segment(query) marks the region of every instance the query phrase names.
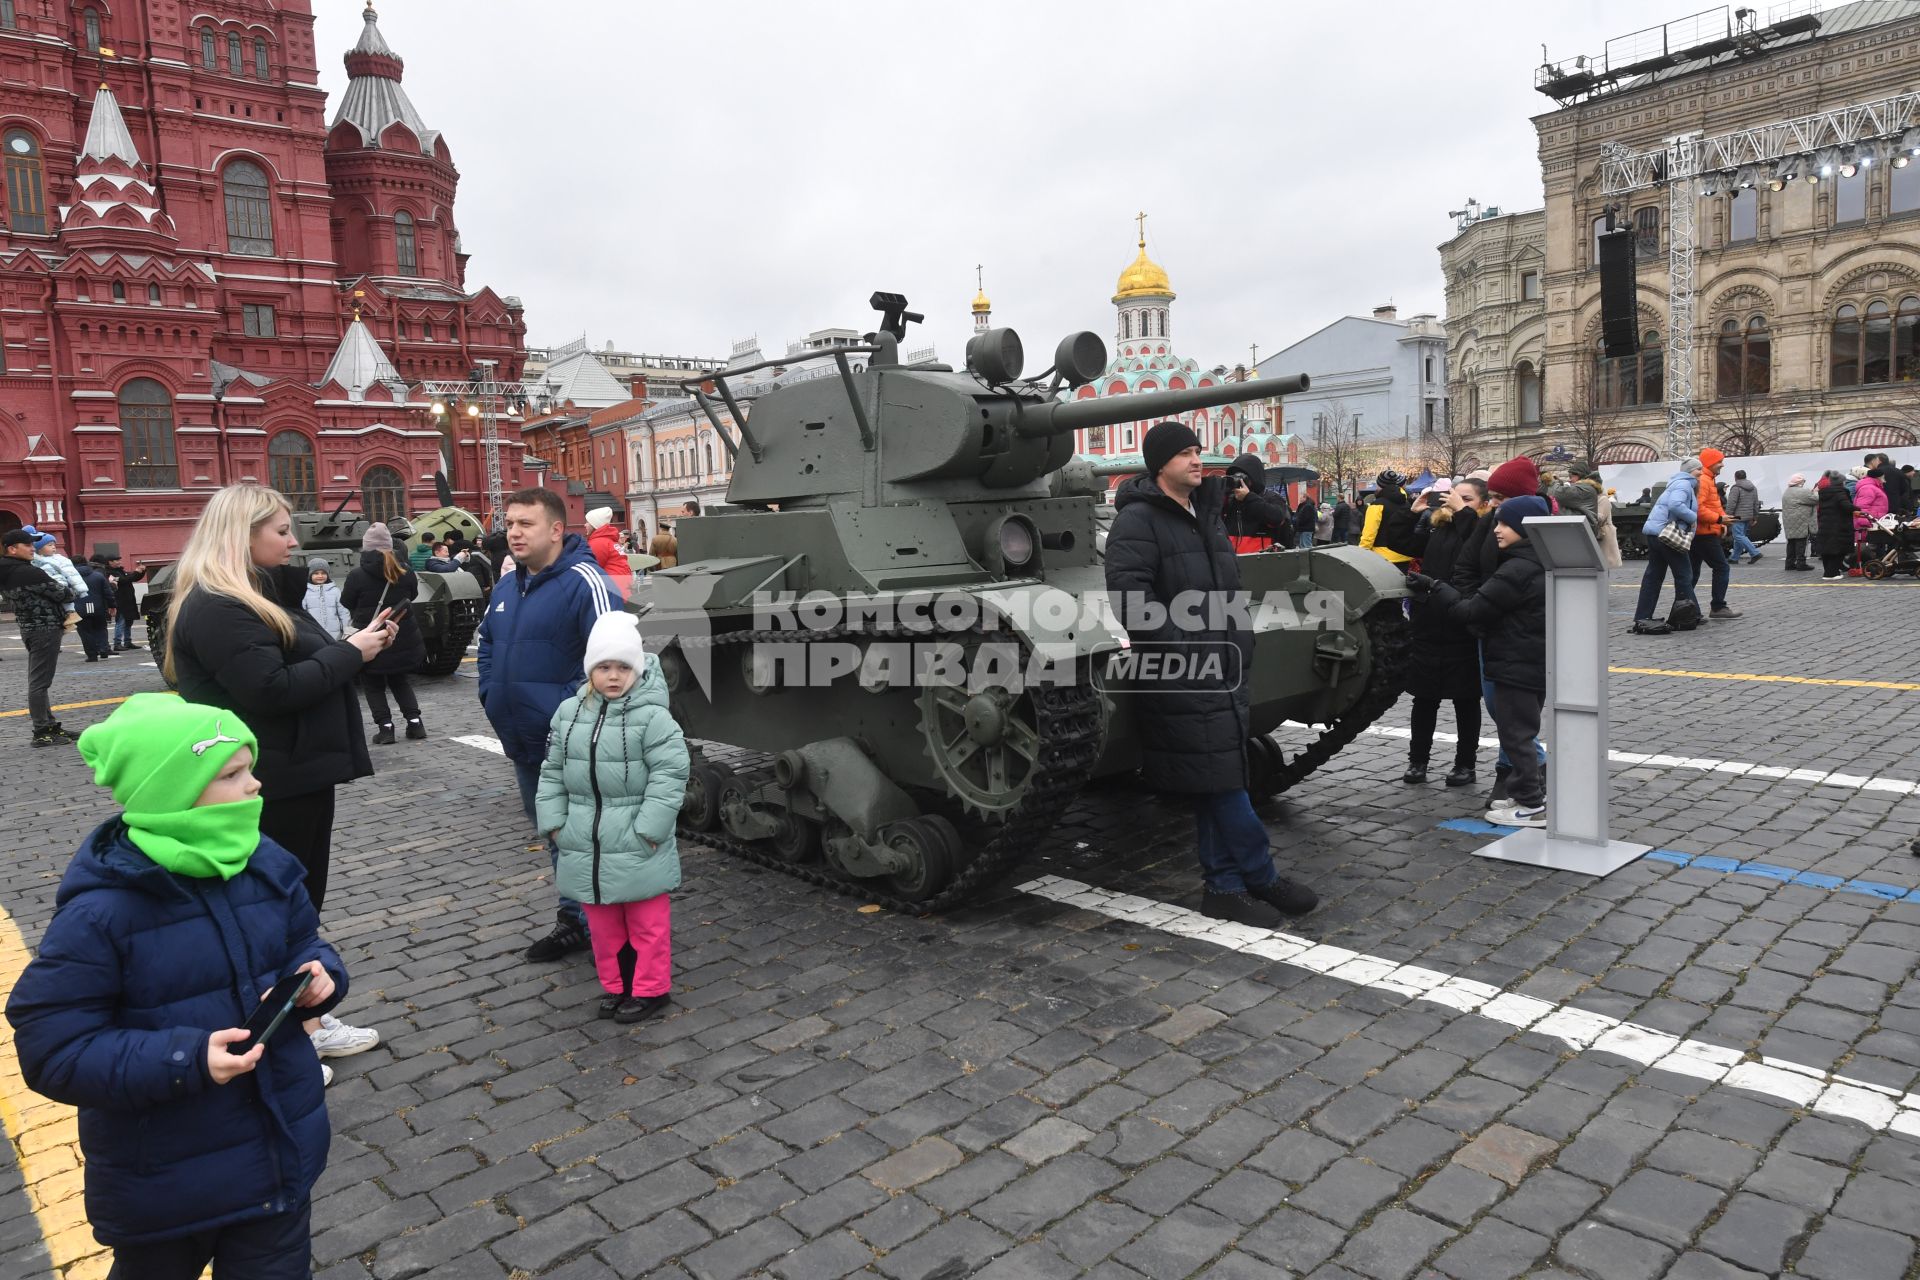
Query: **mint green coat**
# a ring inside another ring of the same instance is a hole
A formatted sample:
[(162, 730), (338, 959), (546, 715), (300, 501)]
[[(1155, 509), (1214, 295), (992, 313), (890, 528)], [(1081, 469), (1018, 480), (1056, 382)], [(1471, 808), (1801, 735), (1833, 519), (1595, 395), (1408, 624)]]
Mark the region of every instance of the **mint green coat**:
[(592, 690), (590, 683), (560, 705), (553, 716), (536, 798), (538, 830), (553, 833), (558, 847), (557, 886), (560, 894), (582, 903), (603, 905), (642, 901), (674, 890), (682, 883), (675, 828), (691, 765), (684, 735), (668, 709), (668, 693), (656, 661), (649, 654), (646, 671), (625, 695), (611, 702)]

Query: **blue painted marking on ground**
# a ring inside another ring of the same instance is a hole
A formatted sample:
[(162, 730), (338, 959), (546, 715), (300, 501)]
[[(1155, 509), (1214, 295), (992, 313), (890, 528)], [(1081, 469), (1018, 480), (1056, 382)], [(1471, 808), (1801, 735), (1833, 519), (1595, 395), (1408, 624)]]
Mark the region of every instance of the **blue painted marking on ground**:
[[(1825, 890), (1863, 894), (1889, 901), (1906, 901), (1920, 903), (1920, 889), (1856, 879), (1715, 855), (1697, 855), (1670, 849), (1654, 849), (1645, 858), (1678, 866), (1721, 873), (1752, 875), (1784, 884), (1793, 884)], [(1438, 828), (1470, 834), (1505, 836), (1520, 828), (1494, 824), (1478, 818), (1456, 818), (1439, 821)]]

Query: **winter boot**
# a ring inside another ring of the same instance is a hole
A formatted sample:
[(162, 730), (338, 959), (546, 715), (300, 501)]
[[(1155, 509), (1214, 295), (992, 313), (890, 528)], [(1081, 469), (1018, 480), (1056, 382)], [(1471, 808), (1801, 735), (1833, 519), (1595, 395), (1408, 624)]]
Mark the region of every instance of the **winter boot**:
[(428, 736), (419, 716), (408, 718), (404, 737), (410, 740), (424, 740)]
[(1207, 891), (1203, 896), (1202, 915), (1208, 918), (1233, 922), (1254, 927), (1273, 929), (1281, 925), (1282, 917), (1276, 908), (1251, 896), (1246, 892), (1232, 894)]
[(621, 1024), (631, 1024), (640, 1022), (659, 1014), (672, 1002), (667, 994), (648, 997), (632, 997), (622, 1000), (614, 1015), (614, 1020)]
[(378, 733), (371, 740), (372, 745), (390, 745), (396, 742), (394, 729), (391, 723), (385, 723), (380, 726)]
[(1458, 763), (1444, 778), (1446, 787), (1452, 788), (1476, 785), (1477, 775), (1474, 763), (1469, 761), (1464, 763)]
[(1254, 897), (1286, 915), (1304, 915), (1315, 909), (1319, 902), (1317, 895), (1308, 887), (1281, 877), (1269, 885), (1247, 890)]

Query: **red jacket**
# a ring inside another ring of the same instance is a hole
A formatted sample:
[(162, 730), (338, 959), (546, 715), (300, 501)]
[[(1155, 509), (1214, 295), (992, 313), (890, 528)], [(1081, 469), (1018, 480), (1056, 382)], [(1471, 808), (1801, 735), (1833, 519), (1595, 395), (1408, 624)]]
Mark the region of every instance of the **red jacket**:
[(633, 574), (631, 565), (618, 549), (620, 530), (610, 524), (591, 531), (586, 540), (596, 560), (612, 579), (624, 597), (631, 594)]

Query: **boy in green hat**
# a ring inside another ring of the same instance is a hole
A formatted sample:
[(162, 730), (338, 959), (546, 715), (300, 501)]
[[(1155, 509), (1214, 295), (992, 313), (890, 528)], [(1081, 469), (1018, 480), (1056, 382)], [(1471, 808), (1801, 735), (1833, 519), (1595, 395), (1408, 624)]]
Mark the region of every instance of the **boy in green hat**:
[(6, 1005), (24, 1078), (34, 1091), (78, 1108), (86, 1211), (96, 1239), (114, 1249), (116, 1278), (196, 1276), (209, 1261), (219, 1273), (275, 1280), (310, 1275), (310, 1191), (325, 1165), (330, 1136), (321, 1064), (295, 1016), (243, 1056), (229, 1052), (266, 991), (297, 970), (312, 976), (298, 1003), (306, 1017), (328, 1013), (347, 993), (348, 977), (337, 953), (320, 938), (299, 862), (259, 831), (260, 785), (250, 772), (256, 736), (232, 711), (143, 692), (79, 736), (78, 751), (123, 811), (95, 828), (77, 851), (56, 894), (56, 913)]

